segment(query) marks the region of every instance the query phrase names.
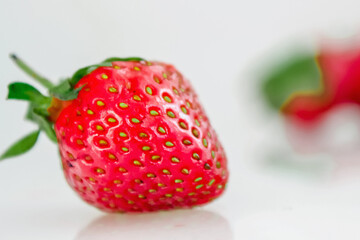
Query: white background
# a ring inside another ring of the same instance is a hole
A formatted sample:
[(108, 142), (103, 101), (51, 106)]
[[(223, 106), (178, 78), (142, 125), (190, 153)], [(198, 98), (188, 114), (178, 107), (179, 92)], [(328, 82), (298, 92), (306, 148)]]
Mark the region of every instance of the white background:
[[(9, 144), (36, 127), (23, 121), (26, 103), (5, 100), (7, 92), (6, 85), (12, 81), (30, 81), (28, 77), (19, 71), (8, 58), (8, 53), (15, 52), (43, 74), (54, 80), (71, 75), (77, 69), (112, 56), (126, 57), (135, 56), (172, 63), (191, 80), (227, 152), (231, 177), (229, 186), (225, 195), (210, 205), (195, 210), (139, 215), (106, 215), (80, 201), (67, 185), (62, 175), (56, 147), (43, 134), (34, 149), (26, 155), (0, 163), (0, 239), (59, 239), (63, 240), (96, 239), (265, 239), (360, 239), (360, 174), (359, 155), (355, 147), (336, 154), (317, 153), (304, 156), (295, 153), (288, 144), (281, 120), (266, 114), (256, 91), (258, 84), (255, 74), (264, 61), (282, 54), (286, 48), (330, 36), (343, 36), (355, 33), (360, 27), (360, 2), (356, 0), (304, 0), (200, 1), (192, 0), (172, 1), (108, 0), (100, 1), (80, 0), (64, 1), (34, 0), (30, 1), (0, 0), (0, 29), (1, 33), (0, 56), (0, 152), (4, 151)], [(352, 127), (341, 130), (343, 144), (358, 138)], [(360, 118), (349, 124), (354, 127)]]

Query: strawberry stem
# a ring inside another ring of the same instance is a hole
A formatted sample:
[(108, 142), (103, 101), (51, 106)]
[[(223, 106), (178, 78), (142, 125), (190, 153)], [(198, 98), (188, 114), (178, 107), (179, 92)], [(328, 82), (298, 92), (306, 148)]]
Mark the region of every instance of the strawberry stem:
[(49, 89), (53, 88), (55, 86), (52, 82), (38, 74), (19, 58), (14, 54), (10, 54), (10, 58), (15, 62), (15, 64), (27, 74), (43, 86)]

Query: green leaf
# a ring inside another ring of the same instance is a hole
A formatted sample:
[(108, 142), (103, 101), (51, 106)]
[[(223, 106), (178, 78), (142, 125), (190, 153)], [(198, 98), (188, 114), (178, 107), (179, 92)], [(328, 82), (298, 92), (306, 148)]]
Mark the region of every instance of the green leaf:
[(262, 92), (268, 105), (276, 110), (279, 110), (289, 97), (293, 94), (297, 92), (308, 91), (314, 91), (320, 89), (321, 87), (320, 71), (316, 63), (315, 57), (311, 55), (295, 55), (289, 60), (285, 62), (277, 68), (275, 69), (263, 79), (262, 88)]
[(39, 99), (39, 100), (35, 102), (31, 102), (31, 103), (30, 107), (33, 108), (33, 112), (34, 111), (41, 115), (45, 117), (48, 117), (49, 115), (48, 108), (50, 107), (51, 103), (51, 98), (47, 97), (42, 98), (44, 99)]
[(59, 85), (54, 88), (50, 89), (50, 94), (55, 97), (61, 100), (67, 101), (68, 100), (72, 100), (77, 98), (78, 94), (80, 91), (85, 85), (82, 86), (78, 88), (74, 89), (71, 85), (69, 81), (70, 80), (65, 80)]
[(50, 139), (51, 140), (56, 143), (57, 141), (56, 135), (54, 130), (53, 128), (53, 124), (52, 122), (48, 120), (48, 115), (47, 108), (45, 109), (41, 107), (37, 108), (34, 104), (30, 104), (26, 115), (26, 119), (31, 121), (37, 124), (40, 128), (40, 130), (44, 131), (45, 133)]
[(39, 115), (43, 116), (44, 117), (48, 117), (49, 115), (49, 111), (48, 113), (47, 108), (37, 107), (33, 107), (32, 111), (36, 114)]
[(60, 84), (55, 87), (51, 89), (50, 88), (50, 92), (51, 94), (55, 94), (59, 93), (59, 94), (63, 92), (69, 91), (70, 88), (71, 90), (71, 86), (69, 82), (70, 79), (67, 79), (63, 80)]
[(28, 100), (29, 101), (37, 97), (36, 96), (40, 97), (42, 95), (37, 89), (30, 85), (26, 83), (19, 82), (16, 82), (9, 84), (8, 88), (9, 90), (8, 95), (8, 99)]
[(33, 108), (34, 108), (32, 104), (30, 103), (27, 109), (25, 117), (26, 120), (29, 120), (33, 122), (37, 122), (34, 120), (33, 114), (34, 116), (34, 112)]
[(50, 139), (51, 140), (56, 143), (57, 143), (57, 140), (55, 132), (53, 128), (53, 123), (48, 120), (47, 119), (47, 118), (39, 114), (35, 111), (33, 111), (32, 119), (38, 124), (41, 130), (43, 130)]
[(31, 133), (18, 141), (9, 148), (5, 153), (0, 156), (0, 160), (4, 160), (4, 159), (17, 156), (22, 154), (30, 150), (35, 144), (38, 138), (40, 131), (41, 130), (38, 130)]
[[(27, 83), (15, 82), (16, 83), (11, 83), (9, 86), (9, 90), (8, 99), (10, 99), (25, 100), (30, 102), (29, 111), (32, 112), (36, 109), (37, 113), (43, 115), (43, 116), (47, 116), (49, 115), (47, 111), (47, 110), (51, 103), (51, 98), (44, 96), (35, 88)], [(31, 119), (31, 115), (27, 114), (27, 119)]]

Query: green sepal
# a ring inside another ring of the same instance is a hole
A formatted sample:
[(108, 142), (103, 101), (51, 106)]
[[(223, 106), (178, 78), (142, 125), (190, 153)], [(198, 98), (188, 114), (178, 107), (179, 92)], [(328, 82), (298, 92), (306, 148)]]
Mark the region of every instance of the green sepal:
[(268, 105), (275, 110), (279, 110), (289, 98), (294, 93), (306, 91), (315, 91), (321, 89), (321, 83), (320, 72), (314, 55), (308, 54), (310, 55), (295, 55), (290, 59), (288, 61), (284, 62), (267, 75), (262, 81), (262, 92)]
[(68, 100), (72, 100), (77, 98), (78, 94), (80, 91), (84, 86), (74, 89), (71, 85), (68, 78), (67, 80), (62, 81), (59, 85), (51, 89), (50, 90), (50, 94), (55, 97), (61, 100), (67, 101)]
[(49, 112), (48, 114), (47, 109), (40, 108), (36, 108), (33, 104), (30, 104), (26, 115), (26, 119), (31, 121), (35, 123), (39, 126), (40, 130), (44, 131), (47, 136), (48, 136), (50, 140), (56, 143), (57, 141), (56, 135), (54, 130), (53, 128), (53, 124), (48, 118)]
[(27, 113), (25, 117), (26, 119), (36, 123), (39, 126), (40, 130), (44, 131), (49, 138), (56, 143), (56, 136), (54, 130), (52, 126), (53, 125), (48, 119), (49, 115), (48, 111), (47, 111), (51, 104), (51, 98), (43, 95), (34, 87), (26, 83), (19, 82), (15, 82), (10, 84), (8, 88), (9, 88), (8, 99), (24, 100), (29, 102), (29, 105)]
[(103, 61), (103, 63), (105, 62), (109, 62), (113, 63), (111, 62), (122, 61), (146, 61), (145, 59), (138, 57), (130, 57), (126, 58), (110, 57), (112, 58), (108, 58)]
[(30, 103), (27, 109), (25, 117), (25, 120), (28, 120), (33, 122), (35, 121), (33, 115), (34, 109), (33, 111), (33, 106), (30, 104), (32, 103)]
[(49, 138), (49, 139), (55, 143), (57, 142), (57, 140), (55, 132), (53, 127), (53, 123), (48, 120), (47, 118), (42, 115), (41, 115), (35, 110), (33, 110), (32, 118), (34, 122), (36, 122), (42, 131), (46, 132), (45, 133)]
[(26, 115), (26, 119), (36, 123), (39, 127), (39, 130), (33, 132), (20, 140), (9, 148), (0, 158), (0, 160), (3, 159), (19, 155), (31, 149), (36, 142), (40, 131), (44, 131), (49, 138), (54, 142), (57, 142), (57, 140), (53, 125), (49, 118), (48, 108), (50, 107), (52, 98), (53, 97), (63, 100), (69, 100), (76, 99), (79, 92), (85, 85), (79, 87), (74, 89), (75, 85), (85, 76), (89, 74), (96, 69), (100, 67), (110, 67), (114, 61), (145, 61), (144, 59), (136, 57), (122, 58), (109, 58), (100, 63), (82, 68), (75, 72), (72, 77), (64, 80), (58, 86), (54, 86), (50, 81), (41, 76), (31, 69), (31, 68), (15, 55), (11, 55), (11, 57), (20, 68), (39, 83), (46, 87), (49, 91), (51, 97), (44, 96), (34, 87), (26, 83), (16, 82), (9, 85), (9, 90), (8, 99), (24, 100), (29, 102), (29, 106)]
[(47, 109), (50, 106), (51, 102), (51, 98), (43, 95), (35, 88), (32, 86), (26, 83), (19, 82), (15, 82), (8, 85), (9, 92), (8, 95), (8, 99), (12, 99), (29, 101), (30, 103), (31, 109), (36, 109), (39, 113), (41, 112), (43, 116), (48, 116)]
[(50, 89), (50, 94), (58, 99), (66, 101), (67, 100), (72, 100), (77, 98), (79, 92), (82, 88), (83, 86), (80, 87), (75, 89), (75, 85), (85, 76), (89, 74), (96, 69), (100, 67), (108, 67), (112, 66), (112, 62), (117, 61), (145, 61), (144, 59), (137, 57), (121, 58), (111, 57), (113, 58), (109, 58), (98, 64), (91, 65), (80, 69), (75, 72), (71, 78), (66, 79), (59, 84), (59, 85), (55, 87)]
[(15, 143), (7, 150), (0, 156), (0, 160), (2, 160), (20, 155), (30, 150), (35, 144), (38, 138), (40, 131), (41, 130), (38, 130), (33, 132), (19, 140)]
[(107, 63), (104, 65), (98, 64), (85, 67), (80, 69), (74, 73), (71, 79), (69, 79), (69, 83), (72, 88), (74, 88), (77, 83), (85, 76), (89, 74), (93, 71), (99, 67), (104, 66), (111, 66), (111, 63)]
[(15, 82), (8, 85), (8, 99), (27, 100), (32, 100), (35, 98), (43, 96), (36, 88), (26, 83), (19, 82)]
[(82, 68), (75, 72), (71, 79), (69, 81), (70, 84), (73, 88), (80, 80), (80, 79), (89, 74), (93, 71), (99, 67), (108, 67), (112, 66), (112, 62), (119, 61), (145, 61), (144, 59), (137, 57), (121, 58), (114, 57), (106, 59), (104, 61), (98, 64), (92, 65)]

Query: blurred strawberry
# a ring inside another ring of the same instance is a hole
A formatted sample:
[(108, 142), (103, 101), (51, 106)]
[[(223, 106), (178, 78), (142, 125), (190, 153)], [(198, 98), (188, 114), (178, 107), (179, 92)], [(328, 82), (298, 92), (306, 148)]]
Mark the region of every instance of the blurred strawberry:
[(273, 109), (279, 110), (289, 119), (299, 123), (308, 125), (318, 122), (330, 110), (338, 106), (346, 104), (360, 104), (360, 48), (342, 49), (331, 47), (322, 47), (318, 54), (298, 55), (294, 55), (292, 59), (284, 63), (270, 74), (265, 80), (262, 89), (266, 100)]

